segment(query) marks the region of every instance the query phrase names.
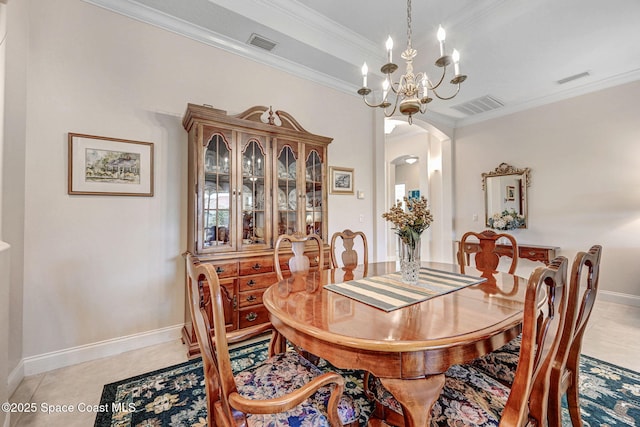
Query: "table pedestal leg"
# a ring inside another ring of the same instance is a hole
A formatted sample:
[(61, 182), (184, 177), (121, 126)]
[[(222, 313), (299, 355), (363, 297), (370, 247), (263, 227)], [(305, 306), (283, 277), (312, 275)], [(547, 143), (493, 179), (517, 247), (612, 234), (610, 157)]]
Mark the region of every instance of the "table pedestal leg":
[(444, 374), (440, 374), (418, 379), (406, 379), (380, 378), (382, 383), (393, 395), (402, 407), (405, 419), (405, 427), (422, 427), (429, 426), (432, 407), (439, 397), (444, 386), (445, 380)]

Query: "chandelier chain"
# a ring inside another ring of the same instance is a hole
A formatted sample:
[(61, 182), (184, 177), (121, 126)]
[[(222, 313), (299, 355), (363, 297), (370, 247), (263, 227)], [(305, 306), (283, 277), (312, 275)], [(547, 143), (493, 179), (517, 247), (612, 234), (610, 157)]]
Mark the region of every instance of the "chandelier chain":
[(412, 45), (412, 39), (411, 41), (412, 31), (412, 21), (411, 17), (412, 13), (411, 0), (408, 0), (407, 3), (407, 50), (411, 49)]

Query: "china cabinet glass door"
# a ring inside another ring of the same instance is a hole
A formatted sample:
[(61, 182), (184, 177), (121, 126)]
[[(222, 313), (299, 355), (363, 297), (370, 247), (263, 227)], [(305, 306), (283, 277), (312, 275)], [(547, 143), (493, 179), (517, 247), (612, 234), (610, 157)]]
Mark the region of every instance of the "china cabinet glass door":
[(322, 238), (325, 225), (325, 220), (323, 216), (323, 182), (322, 171), (323, 167), (321, 157), (317, 150), (313, 149), (307, 151), (305, 167), (305, 196), (302, 200), (306, 201), (305, 214), (306, 234), (314, 233)]
[(215, 133), (205, 146), (204, 155), (204, 187), (202, 205), (202, 226), (200, 230), (202, 234), (198, 239), (202, 244), (203, 249), (210, 249), (222, 247), (227, 248), (231, 245), (230, 230), (230, 223), (232, 214), (231, 203), (231, 176), (232, 172), (231, 151), (228, 142), (223, 135)]
[(289, 145), (285, 145), (278, 153), (276, 171), (277, 181), (276, 192), (274, 199), (277, 206), (277, 224), (276, 235), (291, 234), (299, 231), (298, 220), (298, 205), (299, 197), (297, 181), (298, 176), (297, 157), (292, 149)]
[(241, 221), (241, 237), (243, 247), (258, 245), (265, 245), (267, 233), (266, 214), (267, 210), (265, 194), (266, 161), (266, 154), (265, 149), (257, 139), (250, 138), (248, 142), (243, 149), (241, 161), (242, 173), (242, 187), (240, 193), (240, 199), (242, 216)]

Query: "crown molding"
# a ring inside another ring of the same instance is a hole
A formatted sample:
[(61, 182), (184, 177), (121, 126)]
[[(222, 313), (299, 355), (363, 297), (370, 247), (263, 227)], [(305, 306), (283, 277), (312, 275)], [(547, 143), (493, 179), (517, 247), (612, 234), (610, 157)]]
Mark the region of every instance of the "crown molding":
[(385, 60), (384, 53), (378, 43), (374, 43), (348, 28), (318, 13), (314, 10), (294, 0), (248, 0), (244, 1), (230, 0), (207, 0), (212, 3), (267, 26), (303, 43), (323, 52), (329, 52), (333, 56), (349, 64), (360, 67), (364, 58), (378, 58), (381, 64)]
[(640, 68), (632, 71), (578, 86), (554, 93), (554, 94), (533, 99), (518, 104), (506, 106), (502, 108), (466, 118), (456, 119), (454, 124), (457, 128), (475, 124), (519, 112), (565, 100), (623, 84), (635, 81), (640, 80)]
[(269, 66), (299, 77), (306, 79), (351, 95), (356, 94), (358, 87), (354, 84), (349, 84), (339, 79), (266, 52), (256, 49), (220, 34), (187, 22), (183, 20), (130, 0), (82, 0), (85, 2), (128, 17), (172, 32), (240, 56)]

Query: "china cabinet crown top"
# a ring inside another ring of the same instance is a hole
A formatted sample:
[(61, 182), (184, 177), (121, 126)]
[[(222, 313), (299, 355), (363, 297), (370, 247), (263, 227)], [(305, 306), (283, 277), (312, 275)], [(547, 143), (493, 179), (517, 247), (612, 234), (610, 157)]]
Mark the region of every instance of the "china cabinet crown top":
[(217, 109), (207, 105), (200, 105), (189, 103), (186, 110), (183, 120), (183, 126), (188, 132), (196, 122), (200, 121), (217, 122), (237, 127), (270, 132), (276, 130), (280, 136), (301, 137), (311, 142), (326, 145), (332, 142), (332, 138), (311, 133), (302, 127), (289, 113), (279, 110), (273, 111), (272, 107), (260, 106), (254, 106), (237, 115), (230, 115), (224, 110)]

